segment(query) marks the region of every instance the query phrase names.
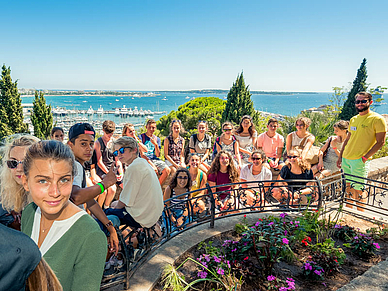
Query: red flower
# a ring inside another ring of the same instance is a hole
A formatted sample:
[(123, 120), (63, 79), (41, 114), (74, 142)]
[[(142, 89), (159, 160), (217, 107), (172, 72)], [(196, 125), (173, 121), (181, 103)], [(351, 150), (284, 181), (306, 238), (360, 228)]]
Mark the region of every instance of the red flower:
[(311, 238), (309, 237), (307, 237), (307, 239), (310, 243), (311, 242)]
[(259, 218), (259, 219), (257, 220), (262, 221), (264, 220)]
[(246, 256), (243, 260), (245, 261), (249, 259), (248, 255), (247, 258)]
[(244, 215), (244, 218), (246, 218), (246, 215)]

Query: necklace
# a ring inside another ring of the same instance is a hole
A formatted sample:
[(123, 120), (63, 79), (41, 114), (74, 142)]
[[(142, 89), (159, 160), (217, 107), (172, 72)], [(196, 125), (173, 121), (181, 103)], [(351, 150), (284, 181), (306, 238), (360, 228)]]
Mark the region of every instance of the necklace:
[(43, 227), (43, 223), (41, 219), (41, 225), (40, 230), (43, 234), (44, 233), (51, 228), (52, 225), (49, 226), (45, 228)]

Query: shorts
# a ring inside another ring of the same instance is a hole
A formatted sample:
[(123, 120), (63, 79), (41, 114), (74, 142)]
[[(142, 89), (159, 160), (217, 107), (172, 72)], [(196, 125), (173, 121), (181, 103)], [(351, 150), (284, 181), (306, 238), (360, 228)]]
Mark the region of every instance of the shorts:
[(167, 165), (164, 161), (160, 160), (150, 160), (157, 168), (160, 175), (162, 174), (163, 170), (167, 168), (168, 167)]
[[(345, 174), (355, 175), (356, 176), (366, 178), (368, 174), (370, 161), (363, 162), (361, 158), (353, 160), (342, 158), (342, 168)], [(352, 188), (356, 189), (357, 190), (361, 190), (363, 189), (366, 182), (366, 180), (361, 178), (351, 177), (346, 177), (346, 182), (351, 184)]]

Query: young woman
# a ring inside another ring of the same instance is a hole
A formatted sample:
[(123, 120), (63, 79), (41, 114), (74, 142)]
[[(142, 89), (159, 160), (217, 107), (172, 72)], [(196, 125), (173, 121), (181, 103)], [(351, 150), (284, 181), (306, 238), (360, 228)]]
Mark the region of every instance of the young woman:
[(254, 145), (256, 145), (257, 136), (257, 132), (253, 123), (250, 115), (244, 115), (241, 119), (239, 126), (236, 130), (234, 135), (238, 142), (239, 146), (239, 150), (241, 154), (241, 158), (242, 166), (249, 164), (249, 160), (251, 153), (254, 149)]
[[(188, 167), (192, 183), (189, 191), (196, 191), (191, 193), (192, 197), (201, 196), (205, 194), (205, 190), (198, 191), (195, 190), (206, 188), (207, 176), (199, 167), (201, 160), (197, 153), (190, 154), (189, 163)], [(192, 201), (194, 213), (198, 213), (198, 211), (200, 215), (206, 208), (204, 201), (200, 198)]]
[(215, 144), (216, 144), (217, 154), (221, 151), (225, 151), (229, 153), (232, 157), (233, 163), (234, 161), (235, 166), (238, 170), (241, 169), (241, 159), (239, 151), (239, 145), (232, 133), (233, 129), (233, 126), (231, 122), (227, 121), (222, 124), (222, 130), (223, 132), (220, 137), (217, 138)]
[(64, 138), (64, 132), (63, 128), (59, 127), (53, 127), (53, 130), (52, 128), (50, 136), (52, 140), (57, 140), (61, 142), (63, 142)]
[[(315, 140), (315, 136), (308, 132), (308, 127), (310, 126), (311, 122), (310, 118), (304, 117), (299, 117), (296, 121), (295, 123), (296, 131), (292, 132), (287, 136), (286, 141), (286, 146), (287, 154), (289, 155), (290, 150), (297, 146), (304, 146), (301, 156), (304, 159), (313, 144)], [(305, 144), (300, 144), (303, 142)]]
[(224, 184), (236, 183), (240, 181), (239, 180), (238, 172), (233, 162), (233, 158), (229, 152), (224, 150), (220, 150), (217, 154), (211, 165), (211, 167), (208, 173), (208, 183), (210, 187), (219, 186), (214, 190), (217, 192), (221, 192), (215, 198), (216, 202), (216, 206), (219, 206), (220, 210), (225, 210), (229, 208), (229, 204), (233, 205), (233, 197), (228, 198), (231, 190), (237, 188), (237, 186), (221, 186)]
[[(278, 185), (283, 187), (273, 189), (273, 197), (279, 201), (283, 202), (288, 200), (290, 204), (298, 204), (299, 201), (304, 204), (308, 201), (307, 197), (311, 197), (315, 201), (317, 197), (313, 196), (315, 191), (310, 187), (312, 183), (301, 182), (297, 181), (293, 182), (279, 182)], [(314, 177), (309, 163), (301, 157), (300, 151), (295, 150), (291, 149), (287, 157), (287, 161), (285, 162), (285, 166), (281, 169), (278, 180), (282, 181), (285, 180), (312, 180)]]
[(73, 178), (75, 174), (75, 163), (74, 156), (70, 148), (58, 141), (42, 141), (31, 146), (27, 151), (23, 163), (24, 174), (22, 178), (24, 187), (34, 201), (24, 209), (22, 217), (22, 231), (33, 239), (40, 249), (43, 257), (56, 274), (64, 290), (99, 290), (101, 282), (107, 250), (106, 238), (96, 222), (84, 211), (69, 201), (72, 188)]
[(185, 167), (184, 156), (184, 150), (185, 142), (183, 138), (179, 134), (184, 131), (180, 120), (175, 119), (170, 122), (170, 133), (164, 141), (164, 151), (165, 161), (171, 170), (171, 173), (174, 174), (179, 167)]
[[(329, 137), (325, 144), (321, 149), (321, 153), (319, 157), (319, 162), (317, 166), (317, 170), (319, 171), (319, 178), (321, 179), (327, 176), (334, 174), (340, 170), (337, 166), (337, 160), (342, 148), (342, 146), (347, 136), (349, 123), (350, 122), (342, 120), (335, 123), (333, 127), (334, 129), (335, 136)], [(326, 151), (326, 155), (324, 157), (323, 155)]]
[(172, 199), (166, 202), (168, 210), (167, 211), (171, 221), (174, 225), (171, 229), (174, 230), (189, 222), (189, 219), (187, 207), (187, 198), (192, 198), (182, 194), (189, 192), (192, 184), (191, 177), (188, 169), (179, 167), (171, 180), (170, 184), (165, 190), (163, 198), (164, 202), (165, 200)]
[(212, 144), (211, 143), (211, 137), (207, 134), (206, 133), (208, 129), (208, 126), (207, 121), (199, 121), (197, 125), (197, 127), (198, 133), (191, 136), (190, 139), (189, 143), (190, 153), (196, 153), (200, 158), (200, 164), (199, 168), (206, 173), (210, 168), (210, 166), (208, 160)]
[(30, 198), (24, 189), (22, 184), (23, 166), (23, 162), (27, 149), (33, 144), (37, 143), (39, 139), (30, 135), (18, 135), (9, 136), (7, 144), (2, 149), (3, 154), (2, 157), (2, 166), (0, 170), (0, 181), (1, 185), (0, 190), (1, 202), (0, 207), (0, 220), (4, 224), (16, 229), (20, 230), (20, 213), (29, 202), (31, 202)]

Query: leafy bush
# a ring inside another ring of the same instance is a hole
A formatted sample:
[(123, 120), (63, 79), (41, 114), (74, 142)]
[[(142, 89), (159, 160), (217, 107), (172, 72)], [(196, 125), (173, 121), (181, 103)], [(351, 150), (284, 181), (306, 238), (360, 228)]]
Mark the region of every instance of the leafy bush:
[(311, 260), (306, 260), (302, 267), (303, 271), (303, 275), (306, 279), (315, 280), (324, 280), (324, 271), (322, 267), (320, 266), (315, 262)]
[(351, 239), (349, 243), (345, 243), (344, 246), (350, 248), (352, 252), (362, 258), (368, 258), (375, 255), (376, 251), (380, 248), (379, 244), (374, 241), (372, 237), (361, 233), (359, 233)]

